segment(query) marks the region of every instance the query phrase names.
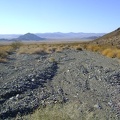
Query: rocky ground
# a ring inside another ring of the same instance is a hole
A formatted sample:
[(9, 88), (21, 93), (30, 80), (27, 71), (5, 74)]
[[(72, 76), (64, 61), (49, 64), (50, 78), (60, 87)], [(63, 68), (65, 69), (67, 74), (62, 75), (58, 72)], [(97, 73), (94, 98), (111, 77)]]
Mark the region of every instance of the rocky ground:
[(0, 63), (0, 120), (11, 120), (15, 118), (17, 114), (22, 115), (28, 114), (36, 109), (40, 106), (45, 106), (48, 104), (65, 103), (73, 101), (77, 101), (77, 104), (84, 105), (85, 107), (83, 110), (82, 106), (79, 111), (82, 112), (87, 111), (91, 112), (92, 111), (99, 111), (98, 114), (102, 111), (104, 112), (107, 120), (120, 120), (120, 63), (117, 59), (107, 58), (99, 54), (83, 50), (84, 51), (71, 50), (67, 49), (61, 52), (48, 54), (31, 55), (23, 54), (19, 55), (15, 53), (9, 56), (9, 61), (6, 63)]

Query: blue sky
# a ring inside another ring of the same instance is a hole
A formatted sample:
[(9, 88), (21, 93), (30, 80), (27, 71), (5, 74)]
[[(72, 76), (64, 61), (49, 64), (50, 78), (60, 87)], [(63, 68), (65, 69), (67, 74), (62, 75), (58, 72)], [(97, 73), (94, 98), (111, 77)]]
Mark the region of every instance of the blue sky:
[(97, 33), (101, 32), (102, 33), (106, 32), (110, 32), (119, 27), (120, 27), (120, 0), (0, 0), (0, 34), (23, 34), (28, 32), (35, 33), (56, 32), (93, 32)]

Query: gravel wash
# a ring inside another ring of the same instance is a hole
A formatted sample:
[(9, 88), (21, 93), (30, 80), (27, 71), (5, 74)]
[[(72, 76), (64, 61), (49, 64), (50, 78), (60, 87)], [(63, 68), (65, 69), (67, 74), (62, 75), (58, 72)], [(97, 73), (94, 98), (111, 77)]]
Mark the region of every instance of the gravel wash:
[(71, 101), (75, 102), (80, 105), (79, 109), (80, 113), (85, 111), (92, 112), (96, 115), (98, 115), (104, 112), (107, 120), (120, 120), (120, 62), (115, 57), (114, 59), (105, 57), (99, 54), (100, 53), (95, 53), (88, 51), (83, 50), (83, 51), (65, 49), (61, 52), (53, 53), (50, 54), (34, 55), (23, 54), (19, 55), (15, 53), (9, 56), (9, 59), (7, 63), (0, 63), (0, 120), (10, 120), (14, 119), (18, 114), (22, 116), (28, 114), (32, 112), (41, 106), (46, 106), (50, 104), (65, 103), (71, 102)]

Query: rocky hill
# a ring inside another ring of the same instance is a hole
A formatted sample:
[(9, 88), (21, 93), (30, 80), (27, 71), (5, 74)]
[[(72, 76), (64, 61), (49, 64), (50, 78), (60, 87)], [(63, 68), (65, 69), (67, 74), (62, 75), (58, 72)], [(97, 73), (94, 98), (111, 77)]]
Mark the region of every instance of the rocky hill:
[(45, 38), (38, 37), (37, 35), (31, 33), (27, 33), (27, 34), (22, 35), (15, 39), (20, 40), (44, 40)]
[(117, 29), (116, 30), (109, 33), (93, 41), (93, 43), (96, 43), (101, 45), (104, 44), (113, 45), (117, 46), (115, 45), (120, 46), (120, 28), (119, 28)]

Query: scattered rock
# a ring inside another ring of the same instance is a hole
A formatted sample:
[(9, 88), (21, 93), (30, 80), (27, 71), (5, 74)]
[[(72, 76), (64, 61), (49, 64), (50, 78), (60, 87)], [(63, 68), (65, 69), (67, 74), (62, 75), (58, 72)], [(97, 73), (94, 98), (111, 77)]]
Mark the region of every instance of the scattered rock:
[[(82, 103), (87, 103), (89, 109), (83, 104), (80, 105), (81, 110), (82, 111), (86, 110), (91, 111), (99, 109), (104, 111), (104, 109), (111, 108), (111, 111), (116, 113), (119, 118), (120, 115), (119, 106), (119, 102), (120, 96), (119, 98), (120, 88), (120, 65), (116, 59), (110, 59), (100, 55), (96, 53), (89, 52), (84, 50), (80, 51), (66, 49), (58, 53), (54, 52), (50, 54), (38, 55), (18, 55), (14, 54), (10, 55), (11, 59), (8, 63), (0, 63), (0, 119), (11, 119), (15, 117), (19, 114), (20, 115), (28, 114), (32, 111), (36, 109), (41, 105), (45, 107), (49, 104), (65, 103), (71, 101), (81, 101)], [(86, 108), (82, 108), (83, 105)], [(116, 101), (118, 101), (114, 103), (113, 101)]]

